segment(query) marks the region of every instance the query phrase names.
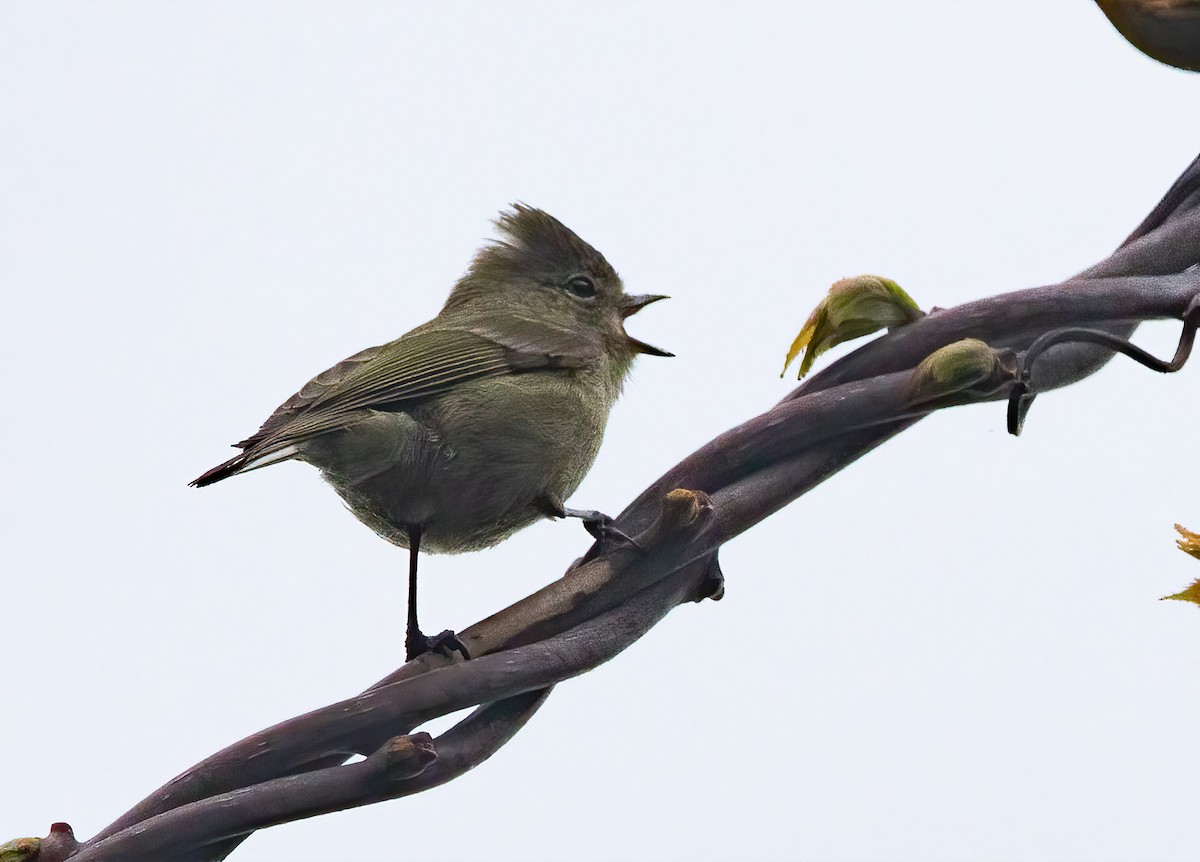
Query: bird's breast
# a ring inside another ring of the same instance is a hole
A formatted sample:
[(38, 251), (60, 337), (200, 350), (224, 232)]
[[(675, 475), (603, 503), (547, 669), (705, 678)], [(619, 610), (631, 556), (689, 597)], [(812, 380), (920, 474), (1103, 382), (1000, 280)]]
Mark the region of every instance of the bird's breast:
[(376, 410), (371, 417), (330, 437), (323, 458), (305, 457), (320, 467), (356, 515), (389, 541), (407, 546), (407, 524), (422, 525), (422, 549), (442, 553), (464, 552), (491, 546), (546, 515), (545, 498), (564, 500), (578, 487), (597, 455), (612, 402), (609, 393), (574, 373), (528, 374), (468, 382), (399, 414)]

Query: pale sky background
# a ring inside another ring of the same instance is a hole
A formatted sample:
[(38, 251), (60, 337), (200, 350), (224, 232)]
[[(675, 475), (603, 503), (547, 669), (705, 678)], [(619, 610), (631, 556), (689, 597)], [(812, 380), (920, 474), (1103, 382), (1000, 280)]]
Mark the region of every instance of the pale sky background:
[[(0, 709), (0, 842), (66, 819), (86, 838), (189, 764), (260, 728), (362, 690), (402, 660), (405, 556), (353, 520), (310, 467), (288, 463), (201, 491), (186, 487), (316, 371), (432, 317), (502, 207), (518, 199), (547, 209), (600, 249), (635, 291), (673, 295), (631, 322), (631, 332), (679, 356), (639, 361), (593, 472), (571, 502), (615, 512), (694, 447), (773, 404), (795, 384), (777, 377), (787, 344), (832, 280), (866, 271), (897, 278), (926, 308), (1059, 280), (1107, 256), (1200, 150), (1200, 79), (1138, 55), (1088, 0), (912, 2), (673, 3), (6, 3), (0, 7), (0, 356), (4, 369)], [(682, 607), (610, 665), (563, 685), (514, 741), (476, 772), (424, 795), (260, 832), (234, 860), (863, 860), (1195, 860), (1200, 779), (1200, 609), (1157, 599), (1200, 577), (1200, 564), (1174, 549), (1173, 521), (1198, 527), (1196, 367), (1167, 378), (1120, 360), (1086, 383), (1038, 401), (1022, 439), (1006, 435), (1002, 404), (954, 410), (925, 421), (723, 549), (726, 600)], [(424, 560), (421, 611), (427, 629), (462, 628), (556, 578), (590, 541), (578, 524), (543, 522), (487, 553)], [(1163, 323), (1140, 332), (1140, 342), (1169, 354), (1179, 327)]]

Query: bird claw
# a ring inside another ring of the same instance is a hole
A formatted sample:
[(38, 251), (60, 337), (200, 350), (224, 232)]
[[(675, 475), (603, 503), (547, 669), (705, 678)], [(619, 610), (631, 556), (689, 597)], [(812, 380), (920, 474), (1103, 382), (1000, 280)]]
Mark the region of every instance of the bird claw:
[(428, 652), (435, 652), (447, 658), (451, 658), (454, 652), (459, 652), (465, 660), (470, 660), (470, 654), (455, 632), (447, 629), (436, 635), (429, 638), (418, 631), (409, 634), (406, 638), (406, 661), (410, 661)]
[(612, 518), (601, 512), (594, 510), (586, 510), (564, 509), (565, 516), (581, 519), (586, 530), (598, 541), (602, 543), (607, 539), (618, 539), (636, 548), (640, 551), (644, 551), (643, 547), (633, 538), (615, 526)]

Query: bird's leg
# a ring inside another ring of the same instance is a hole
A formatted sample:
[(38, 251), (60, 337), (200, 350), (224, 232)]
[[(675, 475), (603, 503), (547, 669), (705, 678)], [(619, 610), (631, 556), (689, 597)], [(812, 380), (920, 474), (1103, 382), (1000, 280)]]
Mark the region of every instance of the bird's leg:
[(638, 542), (613, 525), (613, 519), (605, 514), (596, 510), (585, 510), (566, 508), (561, 501), (552, 497), (547, 497), (545, 501), (545, 507), (549, 516), (559, 518), (580, 518), (586, 530), (596, 539), (602, 542), (606, 539), (618, 539), (627, 543), (640, 550), (644, 550)]
[(419, 548), (421, 532), (419, 527), (412, 527), (408, 529), (409, 537), (409, 550), (410, 554), (408, 591), (406, 644), (406, 660), (410, 660), (426, 650), (425, 645), (426, 638), (420, 631), (417, 615), (417, 572)]
[(639, 549), (644, 550), (640, 544), (634, 539), (613, 525), (613, 519), (605, 514), (596, 510), (586, 510), (563, 508), (564, 517), (579, 518), (588, 532), (596, 539), (601, 541), (612, 538), (621, 540)]
[(447, 629), (434, 637), (427, 637), (421, 632), (417, 617), (417, 569), (421, 530), (420, 526), (409, 526), (408, 531), (410, 556), (409, 569), (407, 630), (405, 644), (407, 662), (427, 652), (436, 651), (449, 658), (455, 650), (460, 652), (465, 660), (470, 658), (468, 651), (453, 631)]

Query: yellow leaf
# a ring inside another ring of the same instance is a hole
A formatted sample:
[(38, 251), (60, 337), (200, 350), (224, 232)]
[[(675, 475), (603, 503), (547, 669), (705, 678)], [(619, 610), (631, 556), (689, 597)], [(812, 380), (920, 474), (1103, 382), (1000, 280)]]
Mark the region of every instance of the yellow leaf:
[(1177, 545), (1179, 549), (1196, 558), (1200, 558), (1200, 534), (1195, 533), (1188, 530), (1178, 524), (1174, 524), (1175, 528), (1183, 537), (1177, 540)]
[(1200, 579), (1198, 579), (1184, 590), (1178, 593), (1162, 597), (1163, 600), (1178, 600), (1191, 602), (1200, 605)]
[[(1181, 534), (1181, 538), (1176, 541), (1179, 549), (1192, 556), (1200, 558), (1200, 535), (1190, 531), (1175, 523), (1175, 529)], [(1200, 578), (1181, 592), (1163, 597), (1163, 600), (1173, 600), (1188, 601), (1200, 605)]]
[(39, 854), (41, 839), (37, 838), (20, 838), (0, 845), (0, 862), (33, 862)]
[(872, 275), (862, 275), (840, 280), (832, 285), (827, 295), (814, 309), (788, 351), (781, 377), (801, 350), (805, 351), (799, 370), (799, 379), (807, 374), (817, 356), (840, 343), (870, 334), (884, 328), (893, 329), (918, 319), (925, 314), (895, 281)]

